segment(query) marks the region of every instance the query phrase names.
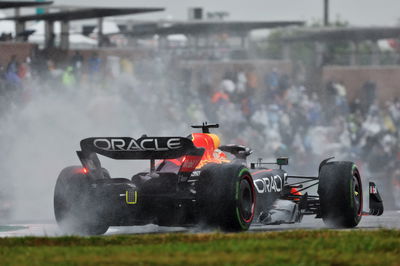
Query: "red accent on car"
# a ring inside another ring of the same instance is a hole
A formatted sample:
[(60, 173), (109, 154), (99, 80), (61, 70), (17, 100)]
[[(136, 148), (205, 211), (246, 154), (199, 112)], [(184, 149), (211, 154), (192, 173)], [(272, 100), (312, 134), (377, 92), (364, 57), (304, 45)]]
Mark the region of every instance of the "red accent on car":
[(168, 161), (175, 164), (175, 165), (179, 166), (183, 163), (180, 161), (180, 158), (176, 159), (170, 159), (166, 160)]
[(88, 169), (83, 167), (83, 168), (76, 169), (75, 171), (76, 173), (87, 174), (88, 173)]
[(221, 152), (217, 153), (216, 154), (216, 150), (219, 145), (219, 140), (217, 136), (212, 134), (202, 133), (193, 133), (192, 138), (193, 144), (198, 148), (204, 148), (205, 150), (203, 156), (198, 156), (188, 155), (175, 159), (171, 159), (165, 160), (173, 163), (178, 166), (181, 166), (180, 172), (191, 172), (195, 170), (200, 168), (209, 163), (215, 163), (220, 164), (229, 162), (225, 154)]
[(264, 170), (260, 170), (253, 173), (252, 174), (253, 176), (259, 174), (259, 173), (268, 172), (272, 171), (272, 169), (266, 169)]
[(190, 172), (194, 171), (201, 160), (202, 157), (200, 156), (196, 156), (186, 155), (183, 159), (181, 167), (179, 172)]
[(203, 156), (203, 160), (206, 159), (206, 160), (209, 159), (214, 158), (213, 154), (215, 149), (214, 144), (214, 142), (211, 136), (208, 135), (203, 133), (194, 133), (192, 134), (193, 140), (193, 142), (196, 147), (200, 148), (200, 147), (205, 149), (204, 155)]
[[(302, 196), (302, 193), (300, 192), (295, 188), (291, 188), (290, 193), (291, 194), (297, 196)], [(294, 199), (295, 201), (299, 201), (300, 199), (300, 197)]]

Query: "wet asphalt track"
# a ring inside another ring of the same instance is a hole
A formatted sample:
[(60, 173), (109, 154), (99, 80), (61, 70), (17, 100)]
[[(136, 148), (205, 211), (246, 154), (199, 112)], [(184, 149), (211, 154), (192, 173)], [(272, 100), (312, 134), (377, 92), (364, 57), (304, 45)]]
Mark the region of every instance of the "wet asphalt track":
[[(3, 224), (0, 224), (0, 237), (12, 237), (35, 236), (59, 236), (63, 235), (56, 224), (52, 222), (46, 223), (15, 223), (7, 225)], [(156, 225), (147, 225), (145, 226), (115, 227), (111, 227), (107, 232), (106, 235), (139, 234), (148, 233), (184, 232), (194, 233), (203, 232), (208, 232), (203, 230), (192, 228), (188, 229), (179, 227), (160, 227)], [(363, 217), (360, 223), (356, 229), (368, 229), (368, 230), (381, 228), (396, 229), (400, 229), (400, 211), (386, 211), (381, 217), (369, 216)], [(254, 225), (249, 229), (254, 232), (263, 231), (280, 231), (302, 229), (306, 229), (310, 230), (315, 229), (324, 229), (328, 228), (323, 223), (321, 219), (314, 219), (313, 216), (307, 216), (303, 218), (302, 223), (294, 224), (271, 225), (267, 226), (258, 225)]]

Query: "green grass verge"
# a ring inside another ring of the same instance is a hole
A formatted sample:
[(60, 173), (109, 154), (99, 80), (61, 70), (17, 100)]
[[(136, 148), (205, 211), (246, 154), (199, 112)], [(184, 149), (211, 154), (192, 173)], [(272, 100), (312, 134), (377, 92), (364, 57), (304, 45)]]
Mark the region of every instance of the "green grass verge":
[(248, 233), (229, 234), (219, 233), (212, 233), (190, 234), (185, 233), (163, 234), (133, 235), (94, 237), (67, 237), (47, 238), (43, 237), (11, 238), (0, 239), (0, 265), (166, 265), (312, 265), (400, 265), (400, 230), (374, 230), (364, 231), (360, 230), (344, 231), (323, 230), (309, 231), (299, 230), (299, 231)]

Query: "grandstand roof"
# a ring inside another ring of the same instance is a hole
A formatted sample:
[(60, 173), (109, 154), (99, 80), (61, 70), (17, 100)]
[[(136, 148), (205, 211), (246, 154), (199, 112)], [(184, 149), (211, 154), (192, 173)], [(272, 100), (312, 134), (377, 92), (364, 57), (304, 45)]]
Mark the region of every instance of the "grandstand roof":
[(53, 1), (36, 2), (34, 1), (0, 1), (0, 9), (15, 8), (24, 7), (28, 7), (44, 5), (49, 5), (53, 3)]
[(264, 29), (289, 26), (294, 25), (303, 25), (304, 21), (191, 21), (172, 22), (166, 21), (168, 22), (155, 22), (135, 24), (131, 31), (123, 32), (134, 37), (137, 37), (153, 35), (187, 34), (198, 35), (224, 32), (235, 33), (242, 33), (257, 29)]
[(400, 27), (348, 27), (346, 28), (321, 28), (305, 30), (299, 30), (292, 33), (291, 36), (285, 36), (280, 40), (290, 42), (295, 41), (319, 41), (323, 42), (342, 41), (355, 41), (374, 40), (394, 38), (400, 38)]
[(5, 20), (28, 21), (36, 20), (57, 21), (67, 21), (88, 19), (105, 17), (112, 16), (127, 15), (143, 13), (152, 12), (163, 11), (165, 8), (89, 8), (83, 8), (53, 12), (42, 14), (27, 15), (14, 17), (9, 17), (2, 19)]

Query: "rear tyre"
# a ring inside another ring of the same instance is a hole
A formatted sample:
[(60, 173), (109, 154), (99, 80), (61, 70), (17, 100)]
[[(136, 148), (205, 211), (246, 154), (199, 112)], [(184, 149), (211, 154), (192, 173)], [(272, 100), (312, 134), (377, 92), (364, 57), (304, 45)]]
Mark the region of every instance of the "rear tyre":
[(90, 188), (91, 183), (89, 176), (83, 173), (82, 167), (76, 166), (71, 166), (62, 170), (59, 176), (55, 187), (54, 196), (54, 209), (56, 221), (63, 232), (68, 234), (87, 235), (98, 235), (103, 234), (108, 230), (108, 226), (101, 216), (101, 209), (95, 205), (96, 201), (91, 197)]
[(362, 193), (362, 185), (359, 172), (355, 164), (351, 162), (331, 162), (322, 166), (319, 175), (319, 183), (318, 192), (320, 200), (320, 208), (323, 221), (329, 226), (344, 228), (351, 228), (357, 226), (361, 219), (362, 213), (362, 204), (363, 200)]
[(248, 229), (254, 217), (256, 196), (252, 178), (250, 172), (243, 165), (229, 164), (212, 164), (207, 166), (202, 170), (199, 181), (198, 198), (200, 204), (201, 216), (206, 225), (219, 228), (225, 231), (244, 231)]

